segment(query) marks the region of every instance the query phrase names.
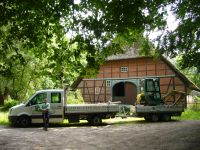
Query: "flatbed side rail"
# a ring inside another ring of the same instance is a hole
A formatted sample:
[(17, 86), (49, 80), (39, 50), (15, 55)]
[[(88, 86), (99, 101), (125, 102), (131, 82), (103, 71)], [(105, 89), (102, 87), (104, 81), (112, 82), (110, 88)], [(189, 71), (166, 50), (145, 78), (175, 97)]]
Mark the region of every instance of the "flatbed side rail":
[(150, 106), (138, 105), (134, 108), (136, 108), (136, 113), (161, 113), (170, 112), (168, 113), (173, 112), (183, 112), (184, 110), (184, 109), (183, 105), (164, 105), (154, 106)]
[(119, 106), (118, 104), (108, 103), (101, 103), (97, 104), (74, 104), (76, 105), (70, 104), (66, 105), (64, 110), (65, 112), (64, 111), (65, 115), (67, 113), (104, 113), (115, 112), (119, 112)]

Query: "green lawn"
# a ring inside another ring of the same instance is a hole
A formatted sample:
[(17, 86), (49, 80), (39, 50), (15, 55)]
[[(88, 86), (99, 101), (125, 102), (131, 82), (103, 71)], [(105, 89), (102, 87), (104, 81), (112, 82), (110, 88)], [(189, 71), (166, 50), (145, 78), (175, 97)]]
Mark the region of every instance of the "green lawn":
[(8, 112), (0, 112), (0, 125), (9, 125), (8, 118)]
[(200, 120), (200, 104), (199, 106), (195, 106), (195, 105), (191, 107), (190, 107), (182, 113), (181, 117), (173, 117), (174, 119), (181, 120)]

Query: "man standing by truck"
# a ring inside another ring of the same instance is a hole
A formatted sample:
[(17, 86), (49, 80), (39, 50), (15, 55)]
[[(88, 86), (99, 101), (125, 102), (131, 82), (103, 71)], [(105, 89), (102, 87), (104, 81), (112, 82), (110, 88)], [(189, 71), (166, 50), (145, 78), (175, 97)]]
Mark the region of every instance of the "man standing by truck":
[(42, 114), (44, 126), (44, 130), (47, 131), (47, 128), (49, 125), (50, 109), (50, 102), (49, 104), (46, 97), (44, 100), (44, 104), (43, 102), (42, 106), (41, 110), (42, 108)]

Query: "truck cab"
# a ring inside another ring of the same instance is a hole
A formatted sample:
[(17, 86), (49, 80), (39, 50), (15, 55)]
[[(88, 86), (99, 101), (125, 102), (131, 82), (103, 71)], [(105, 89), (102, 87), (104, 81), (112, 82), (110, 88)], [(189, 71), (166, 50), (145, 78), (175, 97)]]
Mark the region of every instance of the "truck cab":
[(58, 89), (59, 90), (52, 89), (48, 90), (42, 90), (38, 91), (34, 94), (24, 103), (17, 105), (13, 107), (9, 110), (9, 119), (11, 123), (17, 124), (24, 127), (29, 125), (31, 123), (41, 123), (43, 122), (42, 117), (42, 113), (43, 112), (39, 111), (39, 108), (43, 102), (44, 99), (46, 98), (51, 107), (50, 108), (50, 112), (51, 116), (50, 123), (54, 122), (56, 122), (54, 123), (63, 121), (64, 115), (63, 117), (64, 101), (64, 90)]

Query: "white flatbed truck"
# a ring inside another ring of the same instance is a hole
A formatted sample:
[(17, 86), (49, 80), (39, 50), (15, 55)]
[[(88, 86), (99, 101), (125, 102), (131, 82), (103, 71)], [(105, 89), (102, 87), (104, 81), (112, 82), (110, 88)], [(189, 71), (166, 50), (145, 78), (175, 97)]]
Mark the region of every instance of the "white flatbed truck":
[(69, 119), (67, 120), (71, 123), (75, 122), (79, 122), (79, 120), (86, 120), (90, 123), (94, 125), (98, 125), (102, 123), (102, 119), (114, 118), (117, 112), (118, 114), (119, 110), (119, 105), (117, 104), (110, 103), (88, 104), (65, 104), (65, 91), (61, 89), (59, 90), (53, 89), (51, 90), (42, 90), (38, 91), (24, 103), (15, 106), (11, 108), (10, 108), (8, 117), (10, 122), (15, 125), (19, 125), (23, 127), (27, 127), (28, 126), (32, 123), (41, 123), (43, 122), (42, 117), (42, 113), (38, 108), (42, 104), (44, 99), (47, 98), (49, 104), (50, 103), (51, 108), (50, 111), (50, 123), (59, 123), (63, 122), (64, 119)]

